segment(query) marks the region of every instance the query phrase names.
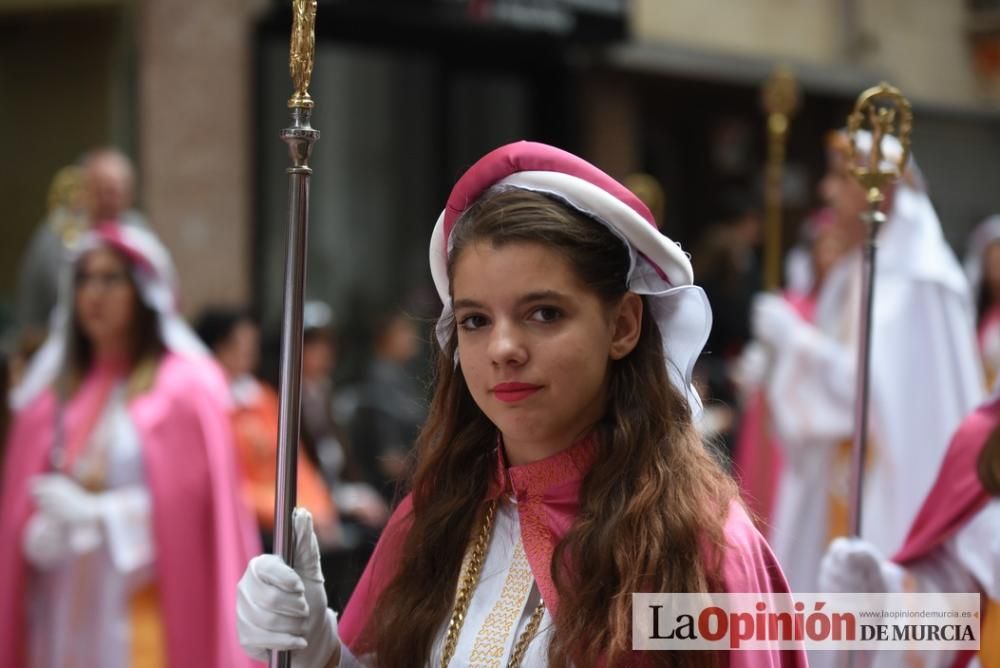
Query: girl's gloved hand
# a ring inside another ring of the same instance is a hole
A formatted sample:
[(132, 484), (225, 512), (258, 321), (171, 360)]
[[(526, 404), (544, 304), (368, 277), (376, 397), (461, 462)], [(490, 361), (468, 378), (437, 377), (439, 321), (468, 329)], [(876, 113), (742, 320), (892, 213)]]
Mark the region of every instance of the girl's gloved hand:
[(240, 642), (246, 652), (255, 659), (268, 660), (268, 650), (291, 650), (292, 668), (324, 668), (339, 661), (340, 643), (337, 633), (337, 615), (328, 608), (320, 562), (320, 554), (311, 514), (303, 508), (296, 508), (293, 514), (293, 529), (295, 538), (294, 571), (277, 555), (261, 555), (252, 559), (238, 585), (237, 606), (237, 625)]

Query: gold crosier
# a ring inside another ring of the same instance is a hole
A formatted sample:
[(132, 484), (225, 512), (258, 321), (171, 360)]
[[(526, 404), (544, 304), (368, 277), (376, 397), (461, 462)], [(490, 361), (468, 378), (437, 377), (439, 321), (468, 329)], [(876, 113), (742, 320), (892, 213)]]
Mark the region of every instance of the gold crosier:
[[(856, 381), (855, 414), (851, 476), (851, 493), (850, 534), (856, 536), (861, 535), (862, 494), (865, 462), (867, 457), (870, 380), (870, 363), (877, 238), (879, 230), (886, 221), (886, 215), (881, 209), (888, 186), (904, 175), (909, 157), (913, 117), (911, 104), (897, 88), (884, 82), (862, 92), (847, 120), (848, 149), (847, 160), (849, 171), (865, 190), (869, 208), (861, 217), (867, 228), (867, 235), (864, 247), (858, 366)], [(870, 129), (872, 142), (866, 165), (859, 163), (857, 152), (857, 135), (867, 120)], [(884, 156), (882, 142), (887, 136), (896, 136), (901, 147), (901, 153), (893, 164), (883, 164)]]

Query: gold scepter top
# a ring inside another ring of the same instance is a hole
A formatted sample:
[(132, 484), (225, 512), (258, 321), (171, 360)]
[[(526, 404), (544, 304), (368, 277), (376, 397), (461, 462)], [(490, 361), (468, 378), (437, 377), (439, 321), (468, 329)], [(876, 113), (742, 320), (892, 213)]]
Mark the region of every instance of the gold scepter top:
[(781, 264), (783, 227), (782, 216), (783, 191), (782, 187), (785, 146), (791, 117), (799, 106), (800, 96), (798, 84), (792, 70), (786, 66), (778, 64), (761, 89), (761, 103), (767, 115), (768, 151), (765, 194), (766, 214), (764, 245), (763, 285), (770, 290), (779, 289), (781, 282)]
[(793, 72), (785, 65), (777, 65), (762, 89), (762, 104), (764, 109), (768, 114), (768, 129), (772, 134), (781, 135), (787, 131), (789, 118), (797, 109), (799, 105), (799, 88)]
[[(913, 117), (911, 104), (902, 94), (899, 89), (884, 82), (862, 92), (855, 104), (854, 109), (848, 117), (847, 131), (848, 139), (848, 165), (853, 176), (867, 191), (869, 203), (881, 202), (884, 188), (904, 174), (909, 156)], [(872, 137), (872, 144), (866, 165), (857, 161), (857, 135), (867, 121)], [(884, 155), (881, 143), (886, 136), (896, 136), (902, 149), (898, 159), (887, 167), (882, 165)]]
[(288, 102), (288, 108), (312, 109), (314, 105), (308, 91), (314, 64), (315, 52), (315, 23), (317, 8), (317, 0), (292, 0), (293, 10), (293, 22), (290, 43), (290, 54), (289, 67), (295, 90)]

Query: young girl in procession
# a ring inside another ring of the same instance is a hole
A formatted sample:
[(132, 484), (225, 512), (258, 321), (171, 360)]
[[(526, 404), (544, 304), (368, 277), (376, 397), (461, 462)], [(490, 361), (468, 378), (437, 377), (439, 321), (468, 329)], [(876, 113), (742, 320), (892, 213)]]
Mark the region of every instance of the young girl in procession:
[(291, 649), (295, 668), (335, 666), (564, 665), (805, 666), (801, 652), (632, 652), (632, 592), (787, 592), (778, 564), (737, 499), (735, 487), (700, 442), (694, 424), (701, 407), (690, 374), (710, 327), (711, 313), (703, 291), (693, 285), (690, 261), (677, 245), (659, 233), (648, 209), (626, 188), (582, 159), (550, 146), (520, 141), (489, 153), (458, 180), (431, 236), (430, 268), (444, 308), (437, 330), (441, 350), (430, 414), (420, 437), (412, 491), (396, 510), (340, 620), (326, 606), (310, 517), (296, 510), (294, 571), (272, 554), (251, 560), (239, 588), (237, 615), (242, 646), (259, 659), (270, 649)]
[(260, 549), (252, 519), (240, 496), (224, 378), (207, 351), (175, 311), (176, 294), (173, 267), (166, 249), (145, 229), (106, 222), (83, 235), (75, 249), (46, 344), (36, 353), (12, 396), (16, 411), (9, 438), (0, 503), (0, 668), (60, 668), (195, 667), (239, 668), (254, 665), (239, 646), (231, 608), (242, 567)]

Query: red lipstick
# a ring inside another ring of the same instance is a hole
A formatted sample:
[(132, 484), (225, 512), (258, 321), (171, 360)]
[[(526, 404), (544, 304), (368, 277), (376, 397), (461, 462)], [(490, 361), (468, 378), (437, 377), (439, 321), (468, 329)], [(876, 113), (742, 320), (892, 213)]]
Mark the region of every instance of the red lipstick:
[(492, 391), (499, 400), (510, 403), (522, 400), (530, 396), (539, 390), (541, 386), (525, 383), (510, 382), (498, 384), (492, 388)]

